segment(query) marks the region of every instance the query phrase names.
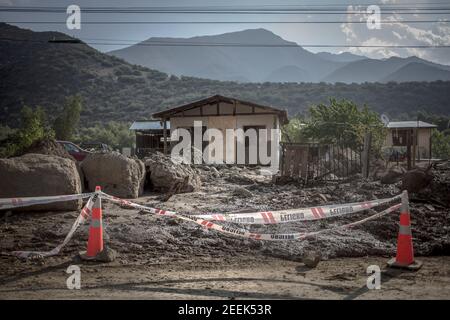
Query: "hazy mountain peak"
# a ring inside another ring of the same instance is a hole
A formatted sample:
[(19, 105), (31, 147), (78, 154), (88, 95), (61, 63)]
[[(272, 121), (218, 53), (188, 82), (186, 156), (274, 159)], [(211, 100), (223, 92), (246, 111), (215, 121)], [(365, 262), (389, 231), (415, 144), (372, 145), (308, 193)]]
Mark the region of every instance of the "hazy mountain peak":
[[(300, 47), (285, 47), (296, 43), (285, 40), (267, 29), (257, 28), (214, 35), (200, 36), (189, 38), (149, 38), (148, 42), (159, 40), (177, 44), (177, 46), (165, 46), (151, 45), (143, 46), (135, 45), (109, 53), (124, 59), (129, 62), (166, 72), (170, 74), (192, 76), (219, 80), (246, 79), (250, 82), (272, 81), (277, 82), (299, 81), (310, 82), (377, 82), (381, 81), (400, 68), (411, 62), (417, 62), (437, 68), (450, 71), (450, 67), (435, 64), (416, 57), (401, 58), (393, 57), (384, 60), (372, 59), (347, 52), (337, 54), (322, 52), (315, 54)], [(266, 44), (270, 46), (256, 46), (196, 45), (199, 44)]]

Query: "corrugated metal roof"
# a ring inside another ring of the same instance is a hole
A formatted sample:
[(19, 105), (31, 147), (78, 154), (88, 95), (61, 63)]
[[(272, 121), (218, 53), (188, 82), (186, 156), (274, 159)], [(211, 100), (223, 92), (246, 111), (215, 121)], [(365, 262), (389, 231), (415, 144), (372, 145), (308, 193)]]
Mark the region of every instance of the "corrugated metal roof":
[(426, 122), (420, 121), (398, 121), (396, 122), (389, 122), (387, 126), (389, 128), (434, 128), (438, 126)]
[[(131, 125), (130, 130), (162, 130), (163, 128), (163, 126), (161, 122), (159, 121), (136, 121)], [(170, 122), (167, 122), (167, 129), (170, 129)]]

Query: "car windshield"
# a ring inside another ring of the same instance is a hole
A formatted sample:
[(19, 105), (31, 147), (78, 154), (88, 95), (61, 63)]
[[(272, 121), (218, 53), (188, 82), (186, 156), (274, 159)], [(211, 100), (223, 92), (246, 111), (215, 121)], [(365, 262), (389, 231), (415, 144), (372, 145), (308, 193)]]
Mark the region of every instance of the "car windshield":
[(82, 145), (81, 143), (81, 147), (86, 150), (90, 151), (91, 150), (104, 150), (106, 149), (103, 144), (96, 144), (92, 143), (92, 144), (87, 143), (83, 143)]
[(64, 148), (69, 152), (78, 152), (79, 150), (75, 145), (67, 143), (64, 143)]

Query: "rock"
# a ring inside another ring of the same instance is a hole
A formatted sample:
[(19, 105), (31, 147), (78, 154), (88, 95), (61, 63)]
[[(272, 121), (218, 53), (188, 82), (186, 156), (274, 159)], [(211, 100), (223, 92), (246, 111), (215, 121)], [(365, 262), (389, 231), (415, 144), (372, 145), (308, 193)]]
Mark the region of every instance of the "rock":
[(372, 169), (369, 175), (371, 177), (375, 180), (380, 180), (382, 176), (386, 173), (386, 166), (384, 161), (380, 159), (376, 159), (371, 166), (374, 169)]
[(433, 179), (433, 175), (427, 170), (419, 169), (421, 168), (417, 168), (409, 171), (405, 173), (402, 179), (402, 189), (407, 191), (411, 193), (416, 193), (429, 186)]
[(306, 266), (310, 268), (315, 268), (321, 260), (321, 254), (318, 252), (313, 251), (309, 251), (304, 254), (302, 261), (305, 265)]
[(154, 189), (164, 192), (170, 192), (171, 194), (191, 192), (199, 190), (201, 186), (200, 178), (196, 171), (187, 164), (180, 163), (172, 160), (171, 158), (160, 153), (156, 153), (145, 159), (145, 166), (150, 175), (151, 183)]
[(43, 140), (35, 141), (31, 146), (24, 150), (21, 154), (22, 155), (30, 153), (57, 156), (75, 161), (77, 160), (69, 154), (64, 147), (54, 140), (50, 139), (45, 139)]
[(220, 173), (219, 172), (215, 167), (211, 167), (211, 173), (213, 177), (218, 178), (220, 177)]
[(236, 196), (242, 198), (248, 198), (253, 197), (253, 193), (248, 190), (242, 187), (236, 187), (233, 192), (233, 196)]
[(117, 257), (117, 252), (107, 246), (104, 246), (104, 248), (96, 257), (95, 255), (95, 259), (91, 259), (94, 261), (103, 262), (113, 262)]
[(393, 184), (399, 181), (402, 177), (405, 172), (404, 168), (397, 166), (393, 166), (395, 167), (392, 167), (386, 171), (381, 175), (380, 182), (383, 184)]
[[(81, 193), (81, 184), (75, 162), (66, 158), (55, 156), (40, 154), (26, 154), (22, 156), (6, 159), (0, 159), (0, 198), (21, 197), (46, 196), (64, 195)], [(77, 210), (81, 209), (82, 200), (58, 202), (53, 203), (20, 208), (20, 210), (44, 210), (48, 211), (61, 210)]]
[(143, 192), (145, 176), (145, 168), (143, 162), (137, 159), (127, 157), (117, 152), (109, 153), (93, 153), (89, 155), (82, 161), (81, 166), (88, 191), (94, 191), (96, 186), (101, 186), (102, 191), (111, 195), (123, 198), (138, 198)]

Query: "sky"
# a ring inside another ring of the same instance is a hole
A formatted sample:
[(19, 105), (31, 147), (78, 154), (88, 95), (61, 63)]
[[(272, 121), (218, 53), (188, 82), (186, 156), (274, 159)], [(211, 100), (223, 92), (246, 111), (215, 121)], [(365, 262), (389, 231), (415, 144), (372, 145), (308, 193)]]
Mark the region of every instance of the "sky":
[[(450, 45), (450, 23), (441, 20), (450, 20), (450, 10), (445, 11), (429, 10), (426, 15), (423, 11), (414, 11), (415, 8), (450, 8), (450, 0), (362, 0), (358, 1), (340, 0), (292, 1), (284, 0), (229, 0), (225, 1), (209, 0), (162, 0), (154, 1), (132, 0), (125, 1), (61, 0), (0, 0), (0, 6), (9, 7), (66, 7), (72, 4), (80, 5), (81, 11), (81, 30), (68, 30), (65, 23), (67, 16), (66, 12), (22, 13), (0, 12), (0, 22), (46, 22), (44, 23), (12, 23), (18, 26), (36, 31), (59, 31), (86, 41), (106, 43), (108, 38), (114, 45), (91, 45), (103, 52), (117, 49), (153, 37), (190, 37), (204, 35), (211, 35), (254, 28), (265, 28), (287, 40), (303, 45), (311, 44), (318, 45), (402, 45)], [(352, 13), (341, 12), (337, 14), (211, 14), (185, 13), (179, 14), (131, 13), (91, 13), (83, 12), (83, 8), (96, 7), (204, 7), (261, 8), (265, 9), (298, 7), (312, 5), (316, 8), (329, 8), (336, 6)], [(393, 56), (405, 57), (414, 55), (438, 63), (450, 65), (450, 48), (305, 48), (313, 52), (325, 51), (336, 53), (348, 51), (357, 54), (362, 54), (372, 58), (387, 58)], [(231, 22), (235, 21), (258, 22), (250, 24), (237, 23), (191, 24), (83, 24), (90, 21), (101, 22), (134, 21), (212, 21)], [(381, 10), (381, 20), (389, 23), (383, 23), (380, 29), (369, 29), (365, 23), (345, 23), (351, 21), (366, 21), (367, 17), (364, 13), (369, 5), (378, 5)], [(339, 23), (322, 23), (306, 24), (266, 23), (268, 21), (280, 22), (295, 21), (334, 21)], [(410, 9), (399, 13), (392, 12), (392, 5)], [(412, 23), (411, 20), (433, 20), (426, 23)], [(50, 21), (59, 22), (56, 24), (49, 24)]]

